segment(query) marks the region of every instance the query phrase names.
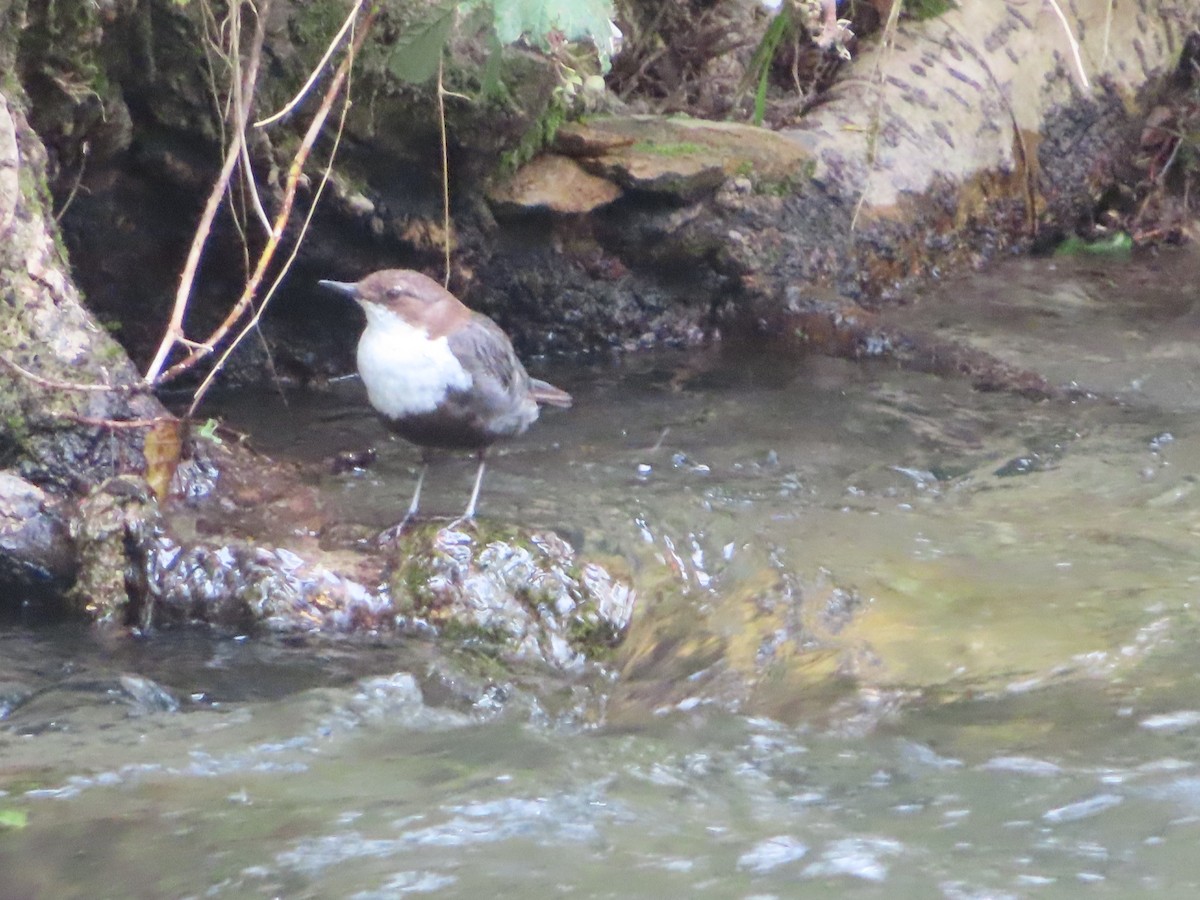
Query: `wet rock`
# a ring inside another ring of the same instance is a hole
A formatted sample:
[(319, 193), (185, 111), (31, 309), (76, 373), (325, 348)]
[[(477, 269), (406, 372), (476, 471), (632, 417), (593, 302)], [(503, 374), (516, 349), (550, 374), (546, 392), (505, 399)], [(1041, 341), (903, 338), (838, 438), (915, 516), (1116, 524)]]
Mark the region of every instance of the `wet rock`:
[(617, 185), (606, 179), (589, 173), (574, 160), (562, 156), (549, 155), (540, 157), (521, 169), (506, 181), (489, 191), (488, 198), (497, 208), (497, 212), (545, 210), (561, 214), (573, 214), (588, 213), (619, 198), (623, 192)]
[(42, 489), (10, 473), (0, 471), (0, 594), (16, 602), (34, 596), (57, 596), (68, 587), (75, 577), (76, 561), (66, 522), (58, 506)]
[(13, 712), (34, 695), (35, 691), (32, 686), (20, 681), (2, 680), (0, 684), (0, 721), (7, 719), (11, 716)]
[(357, 721), (365, 723), (387, 723), (392, 727), (400, 726), (408, 729), (426, 731), (462, 727), (477, 721), (476, 717), (450, 709), (439, 708), (426, 702), (422, 689), (413, 674), (402, 672), (363, 679), (357, 685), (357, 690), (350, 698), (343, 716), (353, 716)]
[(131, 624), (131, 617), (138, 593), (140, 552), (162, 528), (161, 517), (151, 489), (145, 481), (134, 476), (119, 476), (104, 482), (80, 501), (77, 516), (71, 521), (71, 535), (79, 552), (79, 575), (72, 592), (77, 604), (95, 622), (103, 626), (125, 626)]
[(635, 597), (633, 589), (596, 564), (580, 561), (570, 545), (550, 532), (525, 533), (508, 528), (477, 536), (454, 528), (437, 528), (430, 524), (400, 538), (401, 560), (388, 579), (398, 610), (411, 624), (432, 626), (442, 633), (515, 659), (545, 663), (557, 669), (577, 669), (621, 640), (630, 622)]
[(336, 566), (338, 558), (313, 551), (311, 560), (287, 549), (259, 546), (243, 541), (230, 541), (224, 544), (180, 544), (165, 535), (158, 535), (148, 553), (144, 621), (156, 625), (202, 622), (237, 631), (261, 629), (277, 632), (350, 632), (392, 628), (392, 611), (389, 599), (372, 591), (344, 572), (352, 565)]
[(132, 673), (123, 673), (118, 679), (120, 686), (128, 697), (135, 714), (146, 714), (160, 712), (178, 712), (181, 703), (170, 691), (151, 679)]
[(814, 167), (811, 153), (798, 143), (761, 128), (736, 123), (649, 116), (616, 116), (569, 124), (561, 128), (556, 141), (567, 152), (579, 158), (583, 167), (624, 187), (641, 191), (671, 195), (687, 202), (714, 191), (729, 177), (744, 177), (764, 191), (771, 185), (787, 185)]

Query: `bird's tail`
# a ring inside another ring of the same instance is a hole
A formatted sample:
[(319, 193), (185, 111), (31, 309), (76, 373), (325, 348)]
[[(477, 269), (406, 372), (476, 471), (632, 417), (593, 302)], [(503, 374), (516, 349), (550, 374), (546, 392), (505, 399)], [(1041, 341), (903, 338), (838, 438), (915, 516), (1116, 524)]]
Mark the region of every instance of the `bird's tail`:
[(570, 394), (544, 381), (537, 379), (530, 379), (531, 394), (536, 403), (562, 408), (568, 408), (572, 405), (573, 399)]

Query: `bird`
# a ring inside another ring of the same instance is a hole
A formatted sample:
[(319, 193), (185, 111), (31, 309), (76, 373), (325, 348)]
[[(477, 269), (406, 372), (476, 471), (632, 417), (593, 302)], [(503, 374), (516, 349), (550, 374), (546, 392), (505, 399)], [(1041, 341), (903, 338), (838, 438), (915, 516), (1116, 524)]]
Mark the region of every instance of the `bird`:
[(570, 394), (542, 380), (531, 378), (518, 358), (507, 334), (490, 317), (470, 309), (441, 284), (421, 272), (407, 269), (387, 269), (370, 274), (356, 282), (320, 280), (318, 285), (355, 300), (365, 313), (366, 325), (357, 344), (356, 364), (369, 401), (391, 431), (422, 449), (422, 466), (410, 505), (402, 521), (390, 531), (397, 533), (416, 515), (431, 449), (472, 450), (479, 461), (471, 497), (460, 521), (473, 521), (483, 479), (487, 449), (495, 442), (523, 434), (538, 417), (540, 404), (567, 409), (573, 402)]

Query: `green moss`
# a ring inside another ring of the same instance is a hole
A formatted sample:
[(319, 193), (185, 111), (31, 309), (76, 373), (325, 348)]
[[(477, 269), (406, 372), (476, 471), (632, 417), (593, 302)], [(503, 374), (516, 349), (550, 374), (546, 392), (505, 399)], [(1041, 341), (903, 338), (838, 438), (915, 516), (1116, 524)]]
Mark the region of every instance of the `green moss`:
[(38, 182), (34, 178), (28, 166), (22, 166), (18, 171), (18, 186), (22, 197), (30, 207), (32, 212), (40, 209), (42, 198), (38, 190)]
[(4, 436), (6, 441), (13, 444), (23, 446), (28, 440), (30, 433), (27, 419), (21, 414), (11, 410), (8, 415), (4, 417)]
[(553, 141), (559, 128), (567, 121), (567, 109), (557, 97), (548, 105), (546, 109), (523, 134), (515, 147), (501, 155), (498, 168), (501, 175), (510, 175), (531, 159), (542, 149)]
[[(22, 166), (18, 171), (18, 187), (25, 204), (32, 215), (51, 223), (54, 219), (53, 204), (48, 186), (43, 177), (35, 177), (30, 167)], [(69, 254), (60, 229), (55, 225), (49, 228), (49, 233), (54, 243), (59, 259), (64, 265), (68, 263)]]
[(754, 185), (755, 193), (766, 196), (774, 196), (783, 198), (791, 196), (797, 193), (812, 180), (816, 172), (816, 160), (807, 160), (797, 171), (785, 177), (771, 180), (764, 179), (756, 181)]
[(770, 181), (759, 181), (754, 184), (754, 193), (765, 196), (788, 197), (796, 193), (797, 179), (785, 178), (780, 180)]
[(85, 85), (92, 91), (97, 82), (107, 83), (98, 60), (99, 37), (103, 35), (103, 24), (100, 18), (100, 5), (95, 3), (63, 2), (52, 2), (30, 6), (30, 21), (22, 37), (23, 53), (39, 60), (46, 69), (54, 74), (60, 87), (71, 93)]
[(8, 99), (11, 104), (14, 99), (23, 95), (21, 84), (16, 75), (15, 71), (6, 69), (0, 65), (0, 89)]
[(904, 11), (914, 19), (921, 20), (935, 18), (957, 7), (957, 3), (952, 0), (904, 0)]
[(291, 22), (292, 30), (297, 42), (308, 44), (319, 44), (322, 48), (327, 45), (330, 37), (336, 33), (345, 17), (345, 9), (339, 10), (336, 4), (322, 0), (315, 0), (298, 7), (295, 15)]
[(119, 344), (114, 341), (107, 341), (98, 354), (102, 361), (108, 363), (115, 363), (125, 357), (125, 352)]
[(567, 639), (573, 647), (586, 654), (589, 659), (601, 660), (607, 657), (621, 640), (621, 635), (608, 623), (597, 617), (588, 617), (578, 616), (569, 623), (567, 630)]
[(441, 636), (448, 640), (459, 644), (468, 645), (477, 650), (481, 645), (500, 648), (511, 642), (511, 636), (499, 627), (486, 627), (452, 618), (440, 624), (439, 628)]
[(698, 144), (687, 142), (666, 142), (640, 141), (633, 145), (633, 151), (667, 157), (679, 157), (704, 153), (706, 149)]
[(420, 615), (424, 613), (423, 602), (427, 594), (426, 587), (431, 575), (429, 568), (417, 556), (409, 556), (395, 572), (390, 580), (389, 586), (398, 612), (405, 615)]

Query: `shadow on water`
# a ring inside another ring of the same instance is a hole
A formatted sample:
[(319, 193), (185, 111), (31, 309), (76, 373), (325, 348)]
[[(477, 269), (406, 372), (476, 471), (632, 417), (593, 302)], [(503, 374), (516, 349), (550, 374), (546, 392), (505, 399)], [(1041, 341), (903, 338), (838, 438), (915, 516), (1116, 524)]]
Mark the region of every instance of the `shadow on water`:
[[(535, 704), (506, 712), (501, 698), (469, 708), (429, 704), (422, 648), (361, 641), (295, 643), (220, 639), (188, 631), (111, 644), (64, 623), (0, 622), (0, 896), (493, 896), (651, 896), (1074, 897), (1085, 886), (1119, 897), (1151, 890), (1190, 896), (1200, 880), (1194, 849), (1200, 817), (1200, 714), (1196, 681), (1200, 420), (1192, 395), (1200, 356), (1187, 348), (1198, 260), (1180, 257), (1157, 279), (1153, 262), (1112, 269), (1027, 260), (922, 300), (908, 321), (928, 320), (1009, 360), (1098, 392), (1095, 401), (1036, 403), (874, 363), (705, 352), (588, 361), (537, 372), (577, 396), (571, 412), (547, 414), (524, 439), (496, 453), (484, 490), (481, 515), (555, 528), (589, 555), (628, 569), (641, 595), (635, 625), (617, 657), (602, 726), (584, 727)], [(222, 414), (270, 455), (300, 463), (322, 487), (335, 517), (386, 527), (406, 505), (418, 458), (413, 449), (384, 437), (353, 381), (322, 390), (225, 397)], [(471, 487), (472, 461), (448, 457), (431, 472), (423, 502), (430, 511), (457, 512)], [(373, 467), (333, 475), (331, 456), (376, 445)]]

